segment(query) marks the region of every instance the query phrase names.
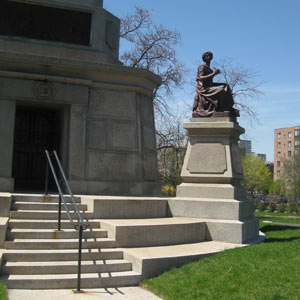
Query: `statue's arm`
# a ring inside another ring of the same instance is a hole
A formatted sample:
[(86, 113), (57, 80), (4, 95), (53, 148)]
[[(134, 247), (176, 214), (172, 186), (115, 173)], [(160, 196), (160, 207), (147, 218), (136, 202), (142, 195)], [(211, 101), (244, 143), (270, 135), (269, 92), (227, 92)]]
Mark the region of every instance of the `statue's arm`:
[(212, 73), (207, 75), (204, 75), (203, 68), (200, 66), (198, 70), (197, 77), (196, 76), (196, 81), (201, 80), (199, 81), (204, 81), (213, 79), (214, 77), (215, 76), (221, 72), (219, 71), (221, 70), (217, 69)]

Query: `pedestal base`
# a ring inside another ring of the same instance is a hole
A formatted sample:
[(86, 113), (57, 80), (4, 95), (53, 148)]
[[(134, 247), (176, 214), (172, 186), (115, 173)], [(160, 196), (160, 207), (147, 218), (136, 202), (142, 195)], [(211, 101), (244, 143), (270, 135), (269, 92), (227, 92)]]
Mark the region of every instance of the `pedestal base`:
[(178, 198), (168, 200), (170, 212), (173, 217), (191, 217), (199, 219), (206, 223), (206, 230), (205, 239), (208, 240), (218, 241), (241, 244), (247, 243), (258, 238), (259, 232), (259, 220), (253, 216), (253, 202), (248, 200), (240, 201), (236, 200), (222, 199), (189, 198), (188, 198)]
[(244, 189), (241, 185), (242, 176), (241, 155), (238, 145), (239, 135), (245, 131), (230, 117), (213, 118), (193, 118), (190, 123), (184, 124), (184, 128), (188, 130), (189, 142), (181, 174), (183, 178), (184, 182), (177, 187), (177, 198), (169, 201), (170, 209), (172, 216), (177, 216), (199, 218), (203, 219), (206, 223), (206, 239), (234, 243), (246, 243), (259, 237), (259, 221), (253, 216), (253, 202), (246, 199), (246, 194)]
[(245, 200), (245, 192), (244, 188), (240, 185), (235, 186), (231, 184), (219, 183), (181, 183), (177, 188), (177, 197), (197, 198), (201, 198), (224, 199), (228, 199)]

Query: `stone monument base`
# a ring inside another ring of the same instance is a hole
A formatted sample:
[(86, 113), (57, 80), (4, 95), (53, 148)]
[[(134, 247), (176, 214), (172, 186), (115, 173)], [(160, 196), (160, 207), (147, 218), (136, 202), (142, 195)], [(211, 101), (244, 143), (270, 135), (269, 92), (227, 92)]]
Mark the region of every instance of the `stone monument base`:
[(246, 192), (240, 183), (242, 179), (242, 171), (240, 150), (238, 146), (239, 137), (244, 131), (232, 117), (219, 117), (217, 118), (192, 118), (189, 123), (184, 124), (184, 128), (188, 130), (189, 142), (181, 174), (183, 178), (184, 182), (177, 187), (177, 196), (174, 200), (170, 200), (169, 205), (173, 216), (201, 218), (205, 221), (207, 226), (206, 235), (206, 240), (215, 240), (234, 243), (246, 243), (257, 239), (259, 235), (259, 221), (253, 216), (254, 209), (253, 202), (246, 199)]
[(232, 199), (217, 199), (195, 198), (187, 198), (175, 197), (177, 198), (168, 200), (169, 207), (173, 217), (189, 217), (201, 219), (202, 221), (206, 223), (206, 229), (205, 240), (219, 241), (240, 244), (246, 244), (258, 239), (259, 235), (259, 221), (253, 215), (253, 202), (248, 200), (241, 201)]

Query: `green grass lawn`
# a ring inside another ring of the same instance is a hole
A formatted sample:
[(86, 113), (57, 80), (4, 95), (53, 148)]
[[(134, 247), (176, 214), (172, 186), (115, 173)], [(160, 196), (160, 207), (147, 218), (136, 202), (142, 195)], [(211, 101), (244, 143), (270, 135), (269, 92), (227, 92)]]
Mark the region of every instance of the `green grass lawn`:
[(0, 300), (7, 300), (7, 297), (5, 285), (1, 282), (0, 283)]
[[(231, 250), (226, 251), (204, 259), (185, 265), (178, 269), (174, 269), (155, 278), (143, 282), (144, 286), (159, 296), (166, 300), (240, 300), (293, 300), (300, 299), (300, 228), (295, 228), (261, 223), (261, 230), (266, 234), (267, 242), (248, 247)], [(260, 220), (270, 220), (270, 218), (286, 222), (288, 218), (287, 217), (277, 216), (263, 218)]]

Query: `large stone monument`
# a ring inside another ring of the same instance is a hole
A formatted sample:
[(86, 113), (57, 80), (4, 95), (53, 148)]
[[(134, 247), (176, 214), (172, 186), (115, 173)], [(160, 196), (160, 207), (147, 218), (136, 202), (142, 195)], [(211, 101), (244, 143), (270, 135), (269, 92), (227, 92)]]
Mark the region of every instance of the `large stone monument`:
[(2, 0), (0, 6), (0, 191), (10, 192), (21, 191), (42, 191), (45, 177), (45, 162), (44, 149), (57, 150), (74, 193), (89, 194), (142, 195), (157, 195), (160, 191), (157, 168), (153, 108), (153, 91), (160, 83), (161, 78), (148, 71), (123, 66), (118, 59), (119, 45), (119, 20), (104, 9), (101, 0)]
[(236, 118), (239, 114), (237, 110), (233, 108), (234, 103), (228, 84), (213, 83), (213, 77), (218, 74), (219, 70), (212, 71), (209, 65), (212, 58), (212, 52), (204, 52), (203, 57), (205, 64), (199, 67), (197, 77), (197, 87), (193, 110), (193, 118), (182, 126), (188, 131), (189, 142), (181, 174), (184, 182), (177, 187), (177, 199), (169, 202), (173, 215), (200, 218), (206, 219), (207, 229), (207, 239), (243, 244), (257, 239), (259, 234), (259, 223), (253, 214), (253, 202), (246, 199), (245, 189), (241, 185), (242, 175), (241, 156), (238, 144), (240, 134), (244, 133), (244, 129), (237, 123)]

